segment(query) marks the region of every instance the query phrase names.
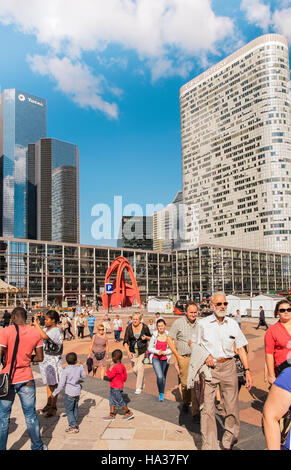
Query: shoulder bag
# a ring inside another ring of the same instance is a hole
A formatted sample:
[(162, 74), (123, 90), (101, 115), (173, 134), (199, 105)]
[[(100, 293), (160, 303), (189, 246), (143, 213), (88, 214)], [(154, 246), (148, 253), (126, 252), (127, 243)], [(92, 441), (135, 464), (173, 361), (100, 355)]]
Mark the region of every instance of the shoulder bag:
[(49, 338), (48, 340), (45, 340), (44, 353), (47, 355), (54, 356), (58, 356), (62, 355), (63, 351), (63, 344), (59, 345), (55, 343)]
[(18, 349), (19, 341), (19, 330), (18, 325), (14, 324), (15, 328), (16, 328), (17, 334), (14, 346), (10, 370), (9, 374), (7, 373), (0, 374), (0, 398), (4, 398), (8, 396), (9, 394), (12, 383), (12, 380), (15, 370), (13, 372), (14, 364), (15, 362)]

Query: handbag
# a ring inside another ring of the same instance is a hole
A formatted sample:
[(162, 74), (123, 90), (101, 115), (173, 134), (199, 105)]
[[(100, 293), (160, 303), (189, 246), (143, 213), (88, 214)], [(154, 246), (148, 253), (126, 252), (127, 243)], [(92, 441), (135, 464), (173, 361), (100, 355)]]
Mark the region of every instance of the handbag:
[(289, 408), (289, 409), (285, 415), (280, 419), (280, 423), (281, 441), (281, 446), (285, 446), (287, 439), (291, 429), (291, 408)]
[(145, 355), (144, 364), (149, 364), (151, 363), (150, 358), (151, 353), (147, 350)]
[(93, 352), (94, 355), (97, 361), (102, 361), (100, 360), (104, 359), (106, 352), (106, 351), (99, 353)]
[(122, 327), (119, 327), (118, 330), (119, 331), (121, 332), (122, 331)]
[(199, 380), (195, 381), (194, 382), (194, 393), (196, 397), (197, 402), (199, 406), (203, 405), (204, 401), (205, 383), (205, 376), (204, 372), (200, 372), (202, 373), (199, 373)]
[(246, 373), (244, 367), (240, 358), (239, 355), (235, 355), (234, 357), (236, 366), (236, 369), (238, 377), (238, 381), (243, 385), (247, 384), (246, 383)]
[(285, 361), (279, 365), (280, 366), (275, 367), (276, 375), (277, 376), (286, 368), (291, 367), (291, 363), (290, 360), (287, 360)]
[(63, 349), (63, 344), (59, 345), (55, 343), (51, 340), (46, 340), (46, 341), (44, 349), (44, 353), (51, 356), (57, 356), (62, 355)]
[(0, 398), (4, 398), (8, 396), (9, 394), (12, 383), (12, 379), (15, 371), (13, 371), (14, 364), (15, 362), (18, 349), (19, 341), (19, 330), (18, 325), (14, 324), (15, 327), (17, 332), (11, 363), (10, 370), (9, 374), (7, 373), (0, 374)]
[(86, 364), (87, 366), (88, 373), (90, 373), (93, 369), (93, 359), (91, 358), (87, 358)]

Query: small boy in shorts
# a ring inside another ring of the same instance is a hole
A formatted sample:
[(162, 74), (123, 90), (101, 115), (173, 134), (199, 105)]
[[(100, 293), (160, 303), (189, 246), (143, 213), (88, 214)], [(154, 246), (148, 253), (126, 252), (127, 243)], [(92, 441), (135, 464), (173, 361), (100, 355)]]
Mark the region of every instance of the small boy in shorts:
[(102, 419), (106, 421), (111, 421), (115, 419), (116, 413), (116, 408), (122, 408), (125, 412), (125, 413), (122, 419), (127, 420), (132, 419), (134, 416), (133, 412), (131, 412), (125, 404), (122, 393), (123, 393), (124, 384), (127, 379), (127, 374), (125, 366), (121, 363), (122, 357), (122, 350), (114, 350), (112, 353), (112, 358), (114, 365), (111, 370), (107, 368), (106, 374), (110, 381), (110, 398), (109, 396), (110, 414)]
[(68, 365), (63, 371), (59, 382), (58, 386), (52, 395), (56, 397), (63, 387), (65, 387), (65, 399), (64, 404), (69, 426), (66, 430), (66, 432), (71, 433), (79, 433), (79, 426), (77, 425), (78, 417), (78, 407), (81, 390), (80, 380), (86, 378), (86, 373), (84, 368), (82, 364), (77, 364), (77, 354), (73, 352), (66, 354), (66, 361)]

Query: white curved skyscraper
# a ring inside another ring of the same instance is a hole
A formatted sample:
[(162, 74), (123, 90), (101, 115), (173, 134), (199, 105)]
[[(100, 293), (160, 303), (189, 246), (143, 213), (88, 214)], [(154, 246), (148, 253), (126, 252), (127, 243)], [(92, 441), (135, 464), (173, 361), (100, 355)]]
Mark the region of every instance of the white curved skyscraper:
[(185, 216), (185, 234), (189, 246), (206, 243), (251, 249), (291, 253), (291, 129), (289, 87), (289, 66), (288, 43), (282, 35), (272, 34), (259, 37), (183, 86), (180, 91), (183, 185), (184, 203), (187, 209)]

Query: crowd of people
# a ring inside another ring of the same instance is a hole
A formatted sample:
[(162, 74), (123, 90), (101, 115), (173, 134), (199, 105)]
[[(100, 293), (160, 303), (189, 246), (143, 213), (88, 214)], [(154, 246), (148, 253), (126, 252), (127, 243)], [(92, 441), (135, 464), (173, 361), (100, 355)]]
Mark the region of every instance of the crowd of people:
[[(184, 315), (176, 319), (168, 329), (167, 320), (157, 313), (155, 320), (151, 319), (147, 325), (141, 313), (137, 312), (128, 318), (122, 340), (121, 335), (124, 328), (123, 322), (118, 313), (112, 321), (107, 312), (99, 321), (93, 311), (79, 308), (78, 312), (62, 313), (52, 310), (35, 314), (28, 327), (26, 323), (27, 313), (23, 307), (16, 307), (0, 333), (0, 359), (4, 367), (0, 372), (0, 450), (6, 449), (10, 414), (16, 393), (20, 399), (33, 450), (47, 449), (40, 436), (39, 421), (35, 408), (36, 390), (30, 363), (38, 363), (42, 381), (47, 390), (47, 401), (41, 411), (48, 418), (57, 415), (57, 401), (60, 390), (65, 389), (65, 408), (68, 421), (67, 433), (78, 433), (78, 404), (81, 392), (81, 382), (87, 375), (83, 364), (78, 362), (77, 354), (72, 351), (65, 356), (67, 365), (63, 365), (63, 342), (77, 337), (83, 340), (86, 327), (91, 339), (86, 363), (87, 373), (96, 376), (98, 368), (102, 381), (107, 377), (109, 384), (109, 413), (103, 420), (114, 421), (118, 409), (124, 409), (123, 420), (134, 419), (134, 413), (126, 406), (122, 392), (127, 379), (128, 371), (123, 363), (124, 353), (130, 361), (130, 369), (136, 377), (135, 394), (140, 396), (145, 386), (145, 363), (151, 363), (156, 377), (159, 403), (164, 401), (167, 374), (173, 356), (181, 391), (182, 403), (181, 413), (187, 413), (190, 406), (194, 422), (199, 423), (202, 440), (202, 450), (230, 450), (238, 440), (240, 427), (239, 410), (239, 390), (243, 384), (250, 391), (254, 383), (248, 361), (248, 342), (242, 330), (242, 323), (239, 310), (233, 318), (227, 315), (228, 304), (224, 292), (217, 292), (212, 295), (210, 303), (211, 314), (203, 318), (198, 318), (198, 305), (192, 301), (188, 302)], [(271, 387), (263, 411), (263, 427), (268, 449), (290, 449), (291, 394), (291, 303), (285, 299), (277, 303), (274, 314), (278, 321), (268, 328), (263, 314), (261, 312), (259, 326), (266, 326), (265, 343), (265, 377)], [(220, 443), (218, 439), (215, 415), (217, 411), (216, 405), (218, 396), (222, 401), (225, 413), (224, 432)], [(110, 351), (108, 334), (114, 332), (114, 343), (123, 343), (124, 351), (119, 348)], [(6, 375), (12, 384), (5, 390)]]

